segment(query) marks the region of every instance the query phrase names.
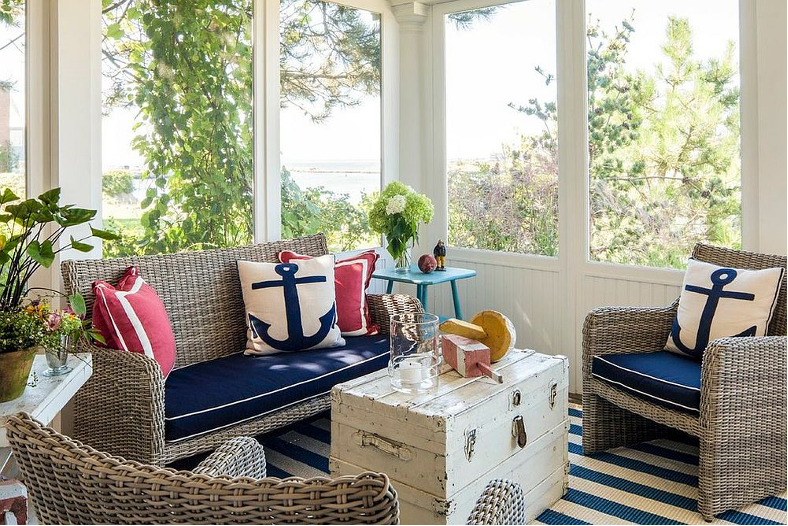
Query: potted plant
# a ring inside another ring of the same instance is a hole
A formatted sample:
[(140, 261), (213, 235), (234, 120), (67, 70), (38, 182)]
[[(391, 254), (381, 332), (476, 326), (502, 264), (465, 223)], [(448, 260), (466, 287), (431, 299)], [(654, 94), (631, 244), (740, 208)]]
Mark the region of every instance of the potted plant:
[[(95, 217), (97, 211), (78, 208), (71, 205), (59, 206), (60, 188), (53, 189), (34, 199), (21, 200), (7, 187), (0, 195), (0, 248), (0, 402), (11, 400), (23, 394), (35, 354), (40, 350), (51, 351), (62, 348), (64, 340), (68, 338), (89, 338), (101, 341), (101, 337), (84, 319), (86, 312), (85, 301), (80, 294), (68, 296), (68, 307), (60, 311), (52, 309), (48, 303), (30, 299), (29, 281), (40, 267), (49, 268), (58, 253), (70, 248), (83, 252), (91, 251), (93, 247), (84, 241), (92, 237), (110, 240), (119, 238), (113, 233), (90, 227), (91, 234), (81, 239), (70, 236), (70, 242), (58, 243), (68, 228), (87, 223)], [(63, 293), (48, 289), (39, 289), (58, 296)]]
[(369, 215), (369, 223), (374, 232), (386, 235), (388, 253), (395, 259), (395, 269), (400, 272), (406, 272), (410, 264), (410, 257), (408, 243), (412, 248), (418, 241), (419, 229), (422, 224), (428, 224), (431, 220), (435, 209), (430, 199), (424, 195), (416, 192), (410, 187), (400, 182), (392, 182), (386, 186), (374, 203)]

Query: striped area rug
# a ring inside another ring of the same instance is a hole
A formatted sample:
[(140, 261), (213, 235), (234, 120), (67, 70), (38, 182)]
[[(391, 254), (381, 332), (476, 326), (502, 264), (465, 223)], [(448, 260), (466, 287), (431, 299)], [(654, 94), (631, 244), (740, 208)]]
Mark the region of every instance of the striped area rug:
[[(569, 437), (570, 487), (565, 496), (537, 518), (536, 524), (704, 524), (702, 517), (696, 511), (698, 459), (696, 446), (668, 440), (658, 440), (627, 448), (620, 448), (589, 457), (582, 456), (582, 412), (580, 406), (572, 405), (569, 410), (571, 424)], [(327, 474), (330, 438), (330, 420), (322, 418), (261, 438), (266, 452), (269, 476), (322, 476)], [(786, 494), (768, 498), (737, 511), (727, 512), (717, 517), (713, 524), (786, 524)]]

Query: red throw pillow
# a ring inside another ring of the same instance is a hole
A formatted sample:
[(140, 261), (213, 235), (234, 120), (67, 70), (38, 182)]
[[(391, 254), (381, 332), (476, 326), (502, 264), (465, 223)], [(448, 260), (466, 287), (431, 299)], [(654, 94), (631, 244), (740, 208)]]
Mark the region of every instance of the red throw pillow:
[(92, 286), (95, 298), (92, 317), (93, 325), (102, 335), (106, 341), (106, 347), (130, 352), (141, 353), (156, 360), (166, 378), (175, 363), (176, 351), (174, 334), (164, 305), (154, 289), (143, 280), (137, 267), (129, 267), (116, 286), (102, 281), (95, 281)]
[[(379, 333), (379, 327), (371, 322), (366, 295), (366, 291), (369, 286), (379, 256), (373, 249), (335, 263), (335, 290), (337, 307), (338, 325), (343, 336), (355, 336), (374, 335)], [(282, 263), (287, 263), (292, 260), (305, 259), (310, 259), (310, 256), (301, 255), (291, 251), (283, 251), (279, 253), (279, 258)]]

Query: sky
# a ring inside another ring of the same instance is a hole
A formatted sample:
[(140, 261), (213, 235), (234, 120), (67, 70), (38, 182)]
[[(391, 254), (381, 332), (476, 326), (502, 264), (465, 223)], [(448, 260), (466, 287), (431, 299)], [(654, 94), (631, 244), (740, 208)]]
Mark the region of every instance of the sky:
[[(507, 103), (523, 104), (535, 97), (543, 101), (556, 99), (555, 81), (549, 87), (534, 69), (538, 64), (547, 72), (555, 73), (555, 0), (527, 0), (507, 5), (487, 21), (476, 22), (470, 29), (457, 30), (450, 24), (446, 30), (447, 154), (449, 159), (487, 158), (501, 151), (501, 144), (514, 142), (518, 133), (535, 131), (540, 125), (535, 118), (525, 116), (507, 107)], [(611, 28), (635, 10), (634, 33), (631, 43), (628, 64), (635, 68), (651, 67), (659, 58), (668, 15), (688, 17), (695, 34), (694, 42), (696, 53), (701, 57), (720, 56), (731, 38), (738, 43), (738, 0), (586, 0), (587, 9), (593, 18), (600, 19), (604, 27)], [(281, 115), (281, 146), (283, 163), (355, 161), (372, 161), (380, 158), (380, 97), (368, 97), (358, 106), (339, 110), (322, 125), (316, 125), (296, 109), (284, 109)], [(132, 137), (131, 126), (135, 120), (133, 111), (116, 111), (104, 120), (103, 164), (105, 168), (140, 163), (129, 145)]]

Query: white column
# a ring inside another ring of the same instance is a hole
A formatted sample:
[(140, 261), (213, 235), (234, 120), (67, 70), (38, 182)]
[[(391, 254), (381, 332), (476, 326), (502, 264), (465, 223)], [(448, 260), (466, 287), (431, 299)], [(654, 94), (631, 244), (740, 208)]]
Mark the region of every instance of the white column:
[[(417, 191), (431, 196), (433, 192), (427, 176), (431, 158), (431, 128), (427, 110), (426, 98), (431, 85), (431, 79), (426, 72), (430, 64), (424, 28), (430, 12), (430, 7), (418, 2), (397, 3), (393, 1), (392, 10), (398, 22), (399, 30), (399, 157), (399, 181), (409, 185)], [(420, 246), (414, 247), (413, 254), (414, 260), (423, 252), (431, 252), (431, 248), (434, 244), (434, 226), (422, 228)], [(437, 218), (433, 221), (433, 225), (438, 223)]]
[[(28, 125), (28, 196), (34, 197), (54, 187), (61, 187), (61, 204), (70, 204), (99, 211), (94, 225), (100, 228), (101, 189), (101, 0), (28, 0), (29, 59), (28, 64), (29, 93)], [(61, 259), (101, 257), (101, 243), (93, 239), (94, 250), (89, 253), (62, 252), (49, 269), (43, 269), (34, 276), (30, 286), (61, 289), (60, 266)], [(76, 237), (87, 235), (89, 228), (85, 225), (70, 232)]]
[[(51, 129), (50, 158), (51, 162), (50, 187), (62, 188), (61, 204), (70, 204), (99, 211), (97, 217), (101, 217), (101, 49), (101, 0), (57, 0), (51, 3), (50, 20), (50, 40), (51, 50), (50, 69), (51, 87), (50, 91)], [(101, 244), (96, 240), (90, 240), (95, 247), (90, 254), (62, 252), (63, 260), (72, 257), (101, 257)], [(89, 231), (86, 224), (73, 230), (74, 237), (83, 236)], [(59, 269), (54, 269), (53, 274), (59, 275)], [(100, 218), (95, 225), (100, 228)]]
[(786, 162), (786, 145), (788, 141), (786, 134), (786, 91), (786, 4), (785, 0), (759, 0), (756, 4), (758, 133), (758, 251), (786, 255), (786, 194), (788, 187), (788, 166)]
[(399, 44), (400, 70), (399, 92), (400, 112), (399, 116), (400, 134), (399, 166), (400, 170), (399, 180), (419, 191), (423, 191), (423, 159), (424, 151), (422, 114), (424, 105), (423, 100), (423, 35), (424, 23), (427, 17), (428, 7), (418, 2), (412, 2), (393, 6), (392, 10), (398, 22), (400, 35)]

